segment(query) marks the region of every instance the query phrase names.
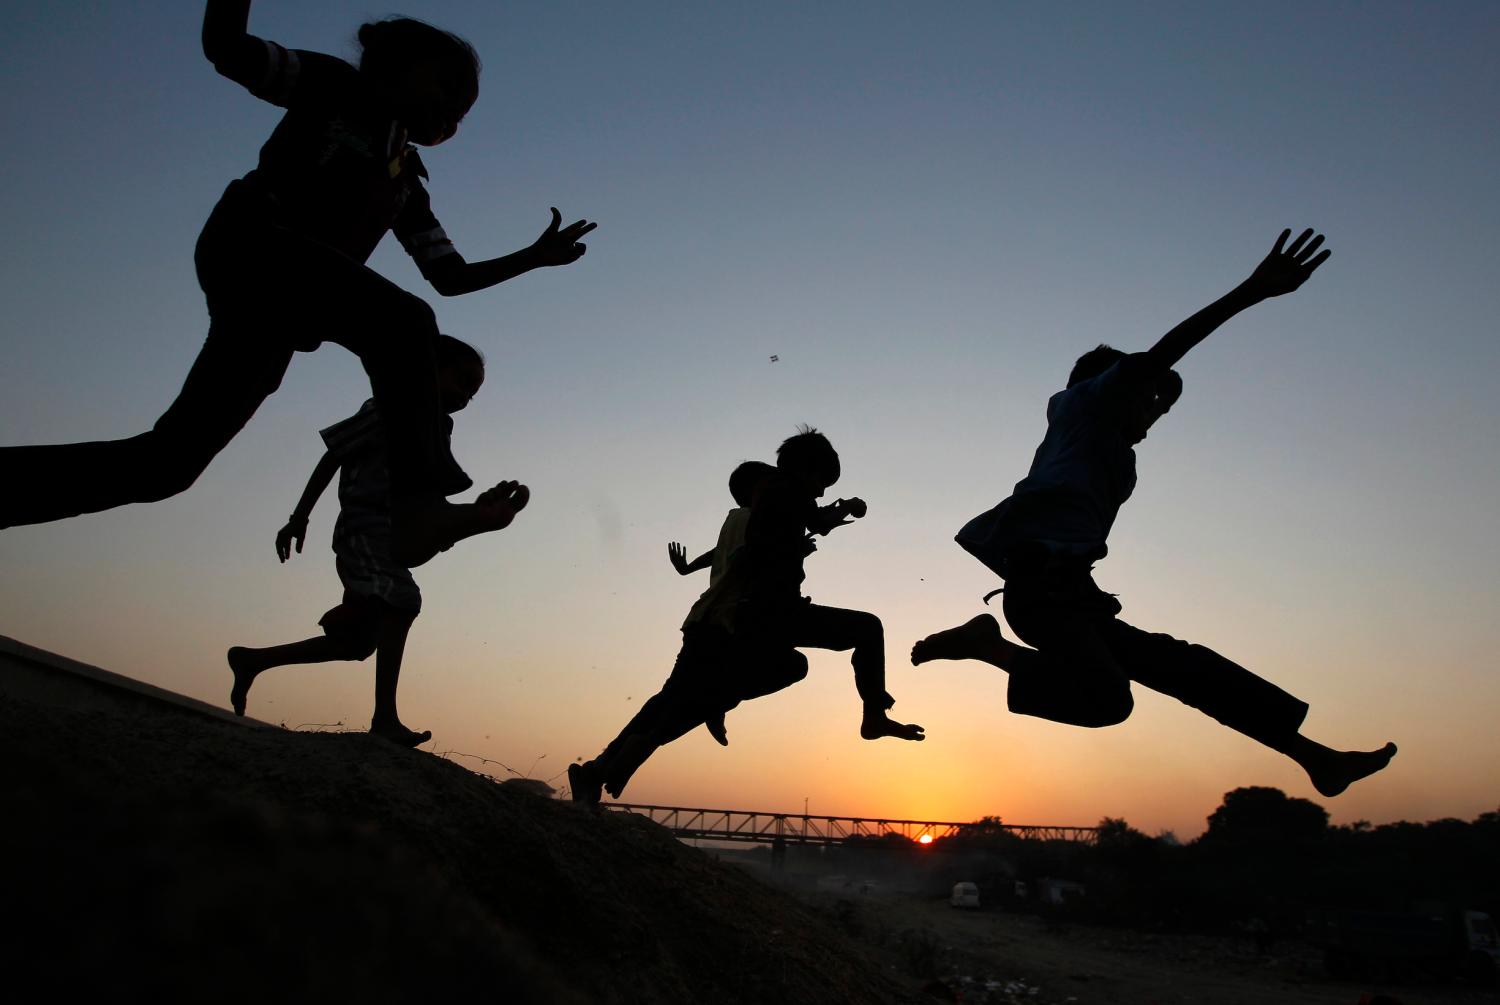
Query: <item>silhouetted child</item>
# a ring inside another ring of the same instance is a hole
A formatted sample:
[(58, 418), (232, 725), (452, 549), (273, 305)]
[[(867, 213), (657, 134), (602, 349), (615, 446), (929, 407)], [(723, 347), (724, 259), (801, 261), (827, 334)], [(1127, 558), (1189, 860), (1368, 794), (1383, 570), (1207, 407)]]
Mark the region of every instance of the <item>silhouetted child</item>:
[(1166, 334), (1147, 352), (1130, 354), (1103, 345), (1079, 358), (1064, 389), (1048, 401), (1048, 430), (1026, 476), (1002, 504), (969, 522), (957, 535), (958, 543), (1005, 580), (1003, 610), (1009, 625), (1031, 649), (1005, 640), (995, 618), (987, 613), (916, 643), (911, 661), (978, 659), (1009, 672), (1008, 704), (1011, 711), (1080, 726), (1101, 727), (1122, 722), (1132, 712), (1131, 680), (1172, 696), (1296, 761), (1324, 796), (1338, 795), (1351, 783), (1385, 767), (1397, 749), (1393, 743), (1371, 752), (1333, 750), (1300, 734), (1308, 705), (1208, 648), (1134, 628), (1117, 617), (1122, 605), (1093, 582), (1091, 564), (1106, 555), (1106, 539), (1119, 509), (1133, 491), (1136, 479), (1134, 447), (1179, 398), (1183, 383), (1172, 367), (1193, 347), (1237, 313), (1264, 300), (1296, 290), (1329, 255), (1309, 229), (1287, 247), (1288, 230), (1246, 281)]
[[(400, 722), (396, 704), (396, 691), (407, 635), (421, 605), (421, 595), (409, 569), (391, 558), (390, 471), (386, 460), (384, 424), (373, 401), (367, 401), (356, 414), (322, 431), (328, 450), (318, 462), (292, 514), (275, 539), (278, 557), (285, 563), (294, 547), (301, 552), (311, 511), (337, 471), (340, 509), (332, 540), (338, 574), (344, 588), (343, 601), (320, 619), (325, 634), (296, 642), (262, 648), (232, 647), (227, 656), (234, 680), (230, 701), (236, 714), (244, 714), (249, 689), (260, 672), (282, 665), (376, 658), (375, 706), (370, 732), (411, 747), (430, 739), (430, 731), (412, 732)], [(441, 405), (449, 415), (464, 408), (484, 382), (484, 364), (479, 352), (460, 340), (441, 334), (436, 341)], [(513, 482), (501, 482), (507, 523), (528, 503), (527, 488)], [(445, 418), (445, 435), (451, 431), (452, 419)]]
[(358, 30), (362, 53), (358, 68), (327, 54), (287, 49), (247, 33), (249, 0), (209, 0), (202, 31), (203, 51), (219, 72), (262, 99), (287, 109), (248, 176), (231, 183), (210, 216), (197, 245), (195, 261), (211, 318), (208, 336), (176, 400), (150, 431), (126, 440), (0, 449), (0, 526), (44, 522), (130, 503), (163, 499), (186, 489), (278, 386), (294, 352), (314, 350), (327, 339), (359, 355), (385, 426), (390, 464), (394, 557), (401, 565), (419, 564), (463, 537), (504, 526), (504, 492), (483, 492), (473, 504), (454, 505), (443, 499), (472, 484), (450, 454), (442, 429), (433, 346), (437, 331), (432, 309), (364, 265), (385, 232), (392, 231), (434, 289), (449, 296), (481, 290), (538, 267), (570, 264), (586, 251), (578, 239), (595, 227), (583, 220), (563, 228), (556, 208), (550, 225), (532, 245), (505, 257), (470, 263), (457, 253), (433, 213), (422, 181), (428, 176), (414, 145), (433, 146), (450, 138), (478, 95), (479, 59), (464, 39), (405, 17), (366, 24)]
[[(669, 679), (596, 759), (570, 766), (569, 779), (574, 801), (597, 804), (604, 789), (617, 799), (636, 770), (655, 750), (746, 698), (774, 692), (806, 676), (806, 659), (796, 648), (851, 649), (855, 680), (864, 708), (860, 731), (866, 740), (889, 736), (910, 740), (924, 740), (922, 727), (891, 720), (886, 712), (895, 702), (885, 690), (883, 626), (873, 614), (820, 606), (801, 596), (804, 559), (816, 549), (810, 535), (827, 533), (865, 511), (863, 501), (853, 499), (818, 508), (816, 501), (840, 476), (838, 456), (824, 435), (809, 429), (785, 441), (779, 449), (776, 468), (758, 478), (743, 529), (743, 544), (730, 550), (724, 572), (696, 602), (683, 628), (684, 641)], [(739, 521), (732, 511), (720, 536), (735, 537)]]
[[(755, 492), (777, 471), (774, 466), (758, 461), (747, 461), (738, 466), (729, 479), (729, 489), (738, 506), (727, 513), (714, 548), (688, 563), (685, 548), (677, 541), (668, 545), (669, 561), (682, 576), (704, 568), (710, 568), (710, 585), (690, 611), (683, 627), (685, 633), (707, 622), (706, 611), (721, 591), (721, 585), (744, 544)], [(807, 671), (806, 659), (789, 648), (785, 653), (752, 666), (738, 666), (731, 662), (720, 670), (726, 676), (719, 684), (714, 697), (707, 700), (704, 724), (717, 743), (728, 746), (725, 714), (743, 701), (777, 692), (805, 678)], [(863, 502), (839, 500), (834, 506), (858, 506), (857, 516), (863, 516)], [(717, 626), (728, 631), (721, 617)]]

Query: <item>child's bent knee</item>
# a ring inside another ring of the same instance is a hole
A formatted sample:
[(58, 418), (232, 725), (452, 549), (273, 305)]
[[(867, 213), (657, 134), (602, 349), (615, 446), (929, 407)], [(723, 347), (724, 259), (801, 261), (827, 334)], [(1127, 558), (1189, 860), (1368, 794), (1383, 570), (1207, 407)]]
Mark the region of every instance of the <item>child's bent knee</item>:
[(386, 319), (407, 331), (415, 332), (425, 336), (434, 336), (439, 332), (435, 312), (427, 302), (411, 294), (405, 294), (390, 305), (390, 312)]
[(1134, 704), (1132, 693), (1127, 689), (1104, 700), (1096, 707), (1097, 721), (1089, 724), (1095, 727), (1106, 727), (1120, 724), (1127, 720), (1132, 713)]
[(877, 615), (861, 611), (855, 624), (857, 630), (860, 635), (873, 641), (883, 641), (883, 624)]
[(349, 661), (362, 661), (367, 659), (375, 653), (378, 647), (376, 640), (372, 638), (362, 638), (358, 639), (341, 640), (339, 644), (339, 654), (341, 659)]
[(136, 490), (132, 493), (134, 502), (157, 502), (180, 494), (190, 488), (211, 463), (217, 452), (213, 448), (154, 430), (137, 438), (138, 454), (134, 461)]

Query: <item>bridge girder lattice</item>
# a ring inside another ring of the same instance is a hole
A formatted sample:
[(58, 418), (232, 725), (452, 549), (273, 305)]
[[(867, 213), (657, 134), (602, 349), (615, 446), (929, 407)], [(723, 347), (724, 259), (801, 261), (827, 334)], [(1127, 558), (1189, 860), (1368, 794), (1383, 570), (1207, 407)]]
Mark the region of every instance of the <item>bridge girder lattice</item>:
[(814, 815), (617, 803), (606, 803), (601, 806), (608, 811), (641, 815), (674, 832), (678, 837), (733, 842), (774, 844), (778, 843), (830, 846), (842, 844), (852, 838), (880, 839), (892, 834), (914, 842), (952, 837), (979, 826), (1005, 831), (1018, 837), (1037, 840), (1093, 843), (1097, 835), (1097, 828), (1056, 825), (1022, 825)]

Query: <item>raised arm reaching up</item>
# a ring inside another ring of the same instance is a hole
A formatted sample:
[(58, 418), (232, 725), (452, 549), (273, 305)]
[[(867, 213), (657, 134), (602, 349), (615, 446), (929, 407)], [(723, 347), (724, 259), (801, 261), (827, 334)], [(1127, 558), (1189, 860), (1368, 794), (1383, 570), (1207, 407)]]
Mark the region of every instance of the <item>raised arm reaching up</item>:
[(1232, 291), (1188, 318), (1168, 332), (1148, 351), (1147, 356), (1152, 363), (1164, 370), (1174, 366), (1186, 353), (1236, 314), (1267, 299), (1295, 291), (1332, 253), (1328, 250), (1318, 251), (1325, 238), (1308, 228), (1287, 248), (1286, 243), (1291, 233), (1289, 229), (1283, 231), (1270, 252), (1249, 277)]
[(265, 42), (247, 33), (250, 0), (209, 0), (206, 6), (202, 32), (202, 43), (204, 54), (220, 73), (245, 85), (250, 86), (250, 75), (260, 73), (264, 62)]

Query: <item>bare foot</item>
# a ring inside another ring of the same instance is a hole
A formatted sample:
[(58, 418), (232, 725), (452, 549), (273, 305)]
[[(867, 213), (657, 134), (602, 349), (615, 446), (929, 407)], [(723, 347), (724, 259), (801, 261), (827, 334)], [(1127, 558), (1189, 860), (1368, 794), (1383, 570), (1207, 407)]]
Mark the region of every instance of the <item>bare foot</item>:
[(418, 567), (465, 538), (506, 528), (529, 501), (529, 488), (515, 481), (502, 481), (479, 495), (474, 502), (463, 504), (450, 503), (440, 498), (431, 498), (394, 510), (392, 522), (392, 552), (395, 559), (409, 567)]
[(864, 739), (871, 740), (887, 737), (893, 737), (913, 741), (925, 741), (925, 734), (922, 726), (915, 724), (904, 724), (891, 719), (883, 712), (867, 712), (861, 724), (860, 734)]
[(722, 746), (729, 746), (724, 714), (718, 713), (708, 718), (705, 722), (705, 726), (716, 741)]
[(413, 748), (430, 740), (432, 736), (431, 732), (426, 730), (419, 732), (410, 730), (398, 721), (383, 722), (373, 720), (370, 730), (371, 735), (377, 736), (402, 746)]
[(234, 677), (234, 682), (230, 695), (230, 700), (234, 713), (239, 716), (244, 716), (247, 702), (248, 691), (261, 669), (253, 664), (252, 650), (236, 646), (229, 649), (227, 653), (227, 660)]
[(1320, 794), (1326, 797), (1333, 797), (1342, 793), (1353, 783), (1385, 768), (1397, 751), (1396, 744), (1388, 742), (1383, 748), (1373, 751), (1333, 751), (1309, 765), (1304, 765), (1314, 786)]
[(955, 660), (976, 659), (993, 662), (1004, 641), (999, 625), (993, 615), (984, 613), (957, 627), (935, 633), (916, 643), (911, 650), (911, 661), (914, 666), (933, 660)]
[(600, 770), (603, 780), (604, 790), (615, 799), (619, 800), (633, 775), (658, 748), (657, 744), (644, 733), (634, 733), (625, 737), (605, 768)]
[(572, 802), (598, 806), (602, 799), (602, 779), (593, 761), (570, 764), (567, 770)]

